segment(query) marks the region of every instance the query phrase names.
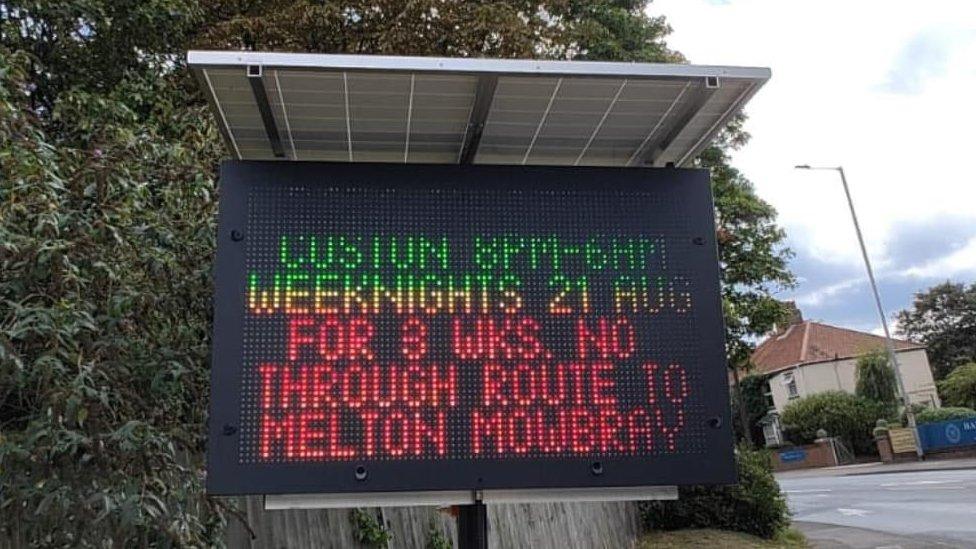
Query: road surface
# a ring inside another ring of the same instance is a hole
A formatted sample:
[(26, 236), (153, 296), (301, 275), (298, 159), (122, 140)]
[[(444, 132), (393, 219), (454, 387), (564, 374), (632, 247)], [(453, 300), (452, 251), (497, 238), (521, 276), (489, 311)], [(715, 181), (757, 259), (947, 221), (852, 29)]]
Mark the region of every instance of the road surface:
[(778, 479), (794, 514), (793, 519), (816, 545), (827, 547), (899, 547), (903, 549), (933, 547), (976, 548), (976, 469), (942, 471), (916, 471), (876, 474), (837, 476), (780, 475)]

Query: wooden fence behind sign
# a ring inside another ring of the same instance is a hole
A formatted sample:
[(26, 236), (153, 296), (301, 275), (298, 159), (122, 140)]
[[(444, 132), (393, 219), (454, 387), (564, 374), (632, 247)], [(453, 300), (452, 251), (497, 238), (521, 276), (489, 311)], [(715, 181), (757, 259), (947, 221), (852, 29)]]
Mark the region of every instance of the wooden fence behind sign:
[[(488, 507), (489, 529), (489, 546), (497, 548), (520, 548), (524, 547), (562, 549), (616, 548), (633, 546), (640, 532), (637, 504), (631, 503), (545, 503), (492, 505)], [(358, 547), (350, 519), (350, 509), (265, 511), (261, 497), (237, 498), (237, 503), (255, 535), (254, 540), (238, 520), (231, 518), (226, 537), (227, 546), (231, 548), (273, 549), (312, 548), (343, 548)], [(454, 518), (429, 507), (369, 509), (384, 519), (393, 537), (390, 548), (425, 548), (432, 526), (453, 543), (456, 535)]]

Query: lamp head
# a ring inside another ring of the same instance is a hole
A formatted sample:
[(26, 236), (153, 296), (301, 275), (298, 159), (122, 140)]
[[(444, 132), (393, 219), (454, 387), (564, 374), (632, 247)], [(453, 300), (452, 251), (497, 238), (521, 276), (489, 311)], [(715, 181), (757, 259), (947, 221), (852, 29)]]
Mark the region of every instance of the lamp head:
[(804, 165), (796, 165), (795, 168), (798, 169), (805, 169), (807, 170), (812, 169), (810, 165), (806, 164), (802, 164)]

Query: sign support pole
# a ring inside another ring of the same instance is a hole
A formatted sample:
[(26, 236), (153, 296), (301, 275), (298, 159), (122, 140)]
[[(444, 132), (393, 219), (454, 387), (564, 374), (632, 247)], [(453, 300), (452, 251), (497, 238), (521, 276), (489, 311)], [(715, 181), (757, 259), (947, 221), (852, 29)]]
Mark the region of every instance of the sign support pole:
[(487, 549), (488, 545), (487, 518), (487, 507), (481, 500), (477, 500), (474, 504), (457, 505), (458, 512), (457, 517), (458, 549)]
[(832, 167), (812, 167), (808, 165), (797, 165), (796, 169), (817, 170), (834, 170), (839, 173), (851, 215), (860, 248), (884, 334), (886, 352), (903, 402), (908, 426), (914, 434), (916, 455), (918, 460), (924, 460), (924, 454), (918, 432), (915, 415), (912, 409), (912, 403), (903, 378), (895, 348), (890, 333), (887, 318), (884, 311), (873, 271), (855, 210), (845, 173), (842, 166)]

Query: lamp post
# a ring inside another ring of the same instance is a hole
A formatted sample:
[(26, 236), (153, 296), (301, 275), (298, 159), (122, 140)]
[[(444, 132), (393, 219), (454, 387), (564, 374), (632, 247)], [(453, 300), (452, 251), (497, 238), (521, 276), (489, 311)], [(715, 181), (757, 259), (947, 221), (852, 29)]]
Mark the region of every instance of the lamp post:
[(892, 365), (905, 408), (907, 420), (915, 438), (916, 454), (920, 460), (923, 456), (916, 425), (915, 415), (912, 409), (910, 399), (899, 366), (885, 313), (882, 304), (873, 271), (865, 245), (843, 167), (813, 167), (809, 165), (796, 165), (795, 169), (812, 170), (830, 170), (839, 172), (847, 200), (860, 248), (878, 312), (885, 336), (885, 345), (888, 358)]

